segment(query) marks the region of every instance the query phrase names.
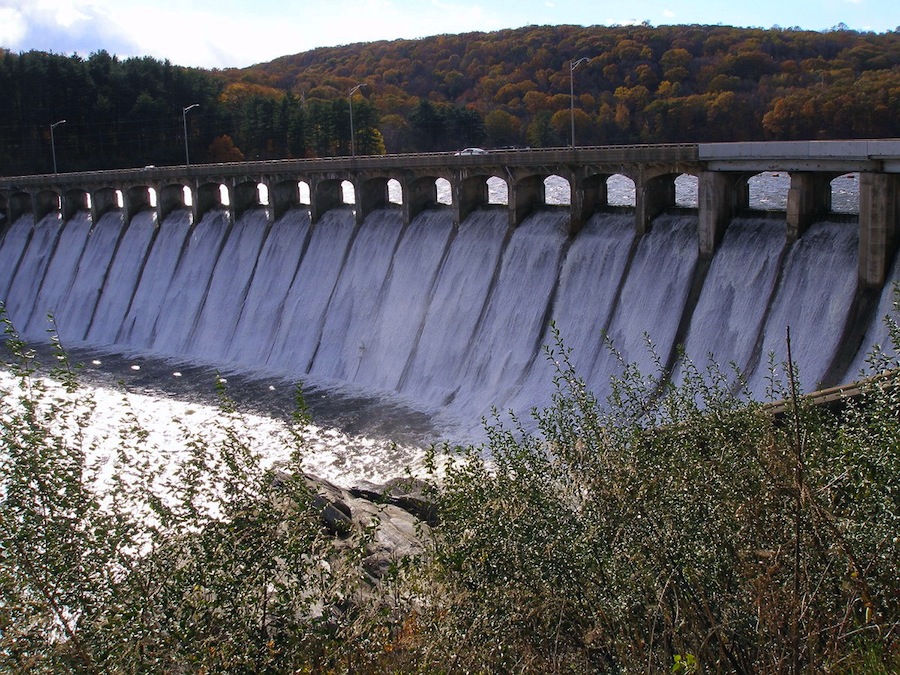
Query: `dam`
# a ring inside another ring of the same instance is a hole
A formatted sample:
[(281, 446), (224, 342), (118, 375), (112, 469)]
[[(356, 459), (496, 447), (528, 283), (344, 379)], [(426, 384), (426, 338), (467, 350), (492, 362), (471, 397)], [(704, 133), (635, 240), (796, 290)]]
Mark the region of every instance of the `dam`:
[[(0, 178), (0, 298), (17, 330), (29, 340), (46, 340), (49, 313), (64, 345), (173, 357), (222, 368), (390, 394), (426, 410), (439, 410), (475, 423), (494, 406), (523, 413), (550, 401), (553, 370), (543, 350), (557, 327), (579, 374), (601, 399), (610, 392), (610, 380), (628, 362), (653, 375), (659, 363), (678, 377), (678, 348), (702, 367), (709, 359), (742, 372), (754, 398), (767, 399), (770, 367), (785, 361), (785, 329), (789, 327), (803, 391), (854, 381), (873, 346), (890, 342), (882, 317), (892, 312), (893, 284), (900, 279), (895, 253), (900, 196), (900, 141), (851, 141), (615, 147), (493, 152), (483, 156), (419, 155), (142, 168), (117, 171)], [(747, 209), (749, 178), (768, 170), (791, 175), (785, 210), (767, 213)], [(831, 208), (830, 180), (851, 171), (859, 174), (859, 215), (836, 214)], [(621, 174), (634, 181), (634, 206), (625, 208), (609, 205), (607, 180)], [(697, 208), (678, 207), (673, 184), (683, 174), (697, 178)], [(570, 185), (569, 205), (548, 204), (545, 179), (555, 175)], [(488, 182), (505, 183), (507, 203), (491, 203)], [(448, 186), (449, 200), (438, 197), (439, 181)], [(355, 202), (346, 203), (344, 185), (352, 186)]]

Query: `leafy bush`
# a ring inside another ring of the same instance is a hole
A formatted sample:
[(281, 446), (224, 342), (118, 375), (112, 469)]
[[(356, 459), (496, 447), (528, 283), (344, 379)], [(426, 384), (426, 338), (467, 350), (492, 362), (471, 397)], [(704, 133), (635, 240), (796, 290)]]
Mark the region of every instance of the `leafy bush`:
[[(786, 414), (775, 417), (763, 404), (748, 402), (714, 366), (703, 372), (684, 362), (682, 384), (676, 386), (626, 367), (606, 406), (600, 405), (573, 371), (559, 338), (548, 354), (557, 364), (555, 404), (534, 414), (538, 429), (529, 432), (519, 423), (491, 425), (486, 449), (467, 448), (453, 461), (431, 465), (446, 474), (434, 492), (441, 518), (418, 622), (423, 669), (451, 672), (783, 672), (800, 667), (832, 672), (885, 672), (898, 667), (898, 571), (900, 567), (900, 393), (897, 371), (872, 381), (837, 416), (800, 398), (790, 399)], [(877, 366), (896, 368), (897, 363), (883, 356)], [(773, 392), (791, 390), (773, 380)]]
[(16, 383), (0, 393), (0, 668), (5, 672), (297, 672), (319, 670), (353, 656), (356, 645), (344, 646), (343, 637), (367, 610), (365, 602), (357, 602), (364, 535), (342, 543), (322, 526), (321, 511), (301, 470), (305, 420), (300, 413), (292, 430), (290, 462), (273, 467), (244, 434), (240, 416), (222, 391), (221, 412), (211, 436), (181, 423), (189, 453), (172, 463), (160, 459), (132, 411), (122, 422), (112, 464), (97, 465), (97, 442), (84, 433), (97, 406), (90, 392), (81, 386), (58, 342), (52, 380), (39, 377), (34, 355), (6, 323), (6, 339)]

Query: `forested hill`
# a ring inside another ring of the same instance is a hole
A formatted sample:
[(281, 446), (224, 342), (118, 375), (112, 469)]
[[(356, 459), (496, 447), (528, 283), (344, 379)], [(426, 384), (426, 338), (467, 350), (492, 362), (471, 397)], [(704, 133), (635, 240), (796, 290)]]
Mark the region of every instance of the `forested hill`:
[[(110, 164), (178, 163), (182, 154), (184, 122), (197, 160), (337, 155), (349, 153), (349, 94), (352, 89), (356, 152), (364, 153), (446, 150), (467, 146), (552, 146), (569, 144), (572, 92), (577, 144), (884, 137), (900, 137), (900, 32), (861, 33), (839, 26), (825, 33), (790, 29), (745, 29), (722, 26), (635, 26), (613, 27), (535, 26), (512, 30), (357, 44), (312, 50), (240, 70), (200, 71), (144, 59), (118, 60), (101, 51), (85, 60), (41, 53), (0, 55), (0, 174), (6, 163), (38, 170), (48, 155), (48, 125), (65, 118), (68, 126), (58, 129), (57, 148), (69, 144), (68, 169)], [(183, 106), (201, 103), (184, 118)]]
[[(620, 27), (547, 26), (345, 46), (288, 56), (242, 71), (247, 80), (315, 98), (339, 96), (360, 82), (368, 84), (363, 91), (383, 115), (397, 115), (408, 121), (420, 100), (474, 108), (484, 117), (488, 145), (527, 143), (536, 147), (568, 142), (570, 87), (575, 90), (577, 138), (586, 145), (592, 143), (896, 136), (900, 109), (900, 33), (872, 34), (839, 29), (824, 33), (795, 30), (742, 29), (719, 26), (638, 26)], [(570, 74), (571, 62), (588, 58)]]

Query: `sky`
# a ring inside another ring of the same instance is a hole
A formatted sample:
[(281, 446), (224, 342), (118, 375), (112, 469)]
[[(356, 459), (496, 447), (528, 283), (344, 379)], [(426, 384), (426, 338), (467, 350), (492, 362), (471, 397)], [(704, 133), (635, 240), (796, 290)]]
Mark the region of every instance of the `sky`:
[(178, 65), (205, 68), (244, 67), (316, 48), (366, 42), (540, 25), (624, 25), (648, 21), (649, 25), (702, 24), (770, 28), (775, 26), (823, 31), (842, 23), (853, 30), (883, 32), (896, 30), (900, 24), (900, 2), (894, 0), (366, 0), (65, 0), (0, 0), (0, 46), (14, 52), (37, 50), (85, 57), (102, 49), (121, 58), (146, 55)]

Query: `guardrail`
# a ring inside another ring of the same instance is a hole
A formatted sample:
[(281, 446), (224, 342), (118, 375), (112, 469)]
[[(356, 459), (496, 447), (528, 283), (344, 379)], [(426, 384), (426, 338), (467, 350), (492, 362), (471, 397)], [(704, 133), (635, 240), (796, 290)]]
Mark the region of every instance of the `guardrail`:
[(419, 153), (406, 153), (372, 156), (309, 158), (182, 165), (154, 166), (7, 177), (0, 177), (0, 188), (7, 186), (81, 185), (106, 181), (139, 178), (154, 180), (173, 178), (259, 174), (394, 168), (445, 168), (483, 166), (538, 166), (550, 164), (574, 164), (670, 161), (695, 162), (698, 158), (698, 144), (681, 143), (589, 146), (570, 148), (516, 148), (492, 150), (482, 155), (458, 155), (453, 152)]

